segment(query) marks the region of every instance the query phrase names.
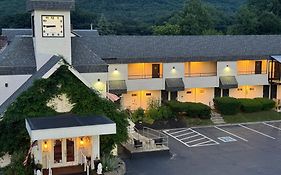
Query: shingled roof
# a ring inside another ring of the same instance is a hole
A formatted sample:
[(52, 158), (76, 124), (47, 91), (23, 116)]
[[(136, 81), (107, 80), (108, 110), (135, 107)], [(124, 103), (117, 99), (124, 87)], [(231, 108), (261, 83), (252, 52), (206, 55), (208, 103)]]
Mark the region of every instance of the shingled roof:
[(31, 37), (15, 37), (15, 38), (0, 55), (0, 75), (11, 75), (28, 74), (32, 74), (37, 71), (36, 70), (35, 54), (34, 53), (33, 41)]
[(281, 54), (281, 49), (280, 45), (281, 41), (281, 35), (222, 35), (218, 36), (111, 36), (83, 37), (84, 42), (83, 43), (108, 63), (123, 63), (146, 62), (172, 62), (195, 61), (206, 61), (211, 60), (216, 61), (244, 59), (263, 59), (260, 57), (268, 57), (271, 55), (277, 55)]
[(0, 106), (0, 116), (4, 113), (9, 106), (25, 91), (34, 84), (32, 83), (37, 80), (42, 78), (51, 68), (59, 62), (62, 58), (57, 56), (52, 56), (46, 64), (45, 64), (22, 85)]
[(71, 44), (72, 50), (72, 64), (77, 71), (81, 73), (94, 72), (107, 72), (108, 70), (108, 66), (106, 62), (101, 59), (101, 57), (100, 57), (92, 51), (92, 49), (87, 46), (89, 45), (84, 44), (84, 41), (79, 37), (74, 37), (76, 38), (72, 38), (72, 46)]

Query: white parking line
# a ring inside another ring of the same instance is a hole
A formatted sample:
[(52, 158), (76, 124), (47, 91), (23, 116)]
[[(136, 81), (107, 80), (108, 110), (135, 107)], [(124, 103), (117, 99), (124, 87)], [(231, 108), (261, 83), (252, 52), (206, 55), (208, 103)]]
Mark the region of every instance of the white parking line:
[(188, 131), (188, 129), (183, 129), (185, 130), (182, 130), (170, 133), (168, 133), (172, 135), (175, 134), (182, 132), (187, 131)]
[(241, 124), (239, 124), (239, 126), (252, 131), (267, 137), (273, 139), (277, 139), (273, 137), (263, 133), (251, 128), (245, 126)]
[(201, 140), (205, 139), (207, 139), (203, 137), (198, 139), (197, 139), (186, 142), (185, 143), (187, 144)]
[(276, 129), (281, 130), (281, 128), (277, 127), (273, 125), (271, 125), (267, 123), (263, 122), (263, 124)]
[(195, 135), (183, 138), (180, 140), (186, 140), (197, 136), (201, 136), (199, 134), (195, 134)]
[(182, 134), (174, 137), (178, 137), (176, 138), (180, 137), (191, 134), (194, 132), (190, 132), (183, 134)]
[(248, 140), (241, 137), (230, 132), (220, 128), (216, 126), (213, 127), (215, 128), (226, 133), (231, 135), (242, 140), (246, 142), (248, 142)]
[(205, 144), (211, 142), (213, 142), (209, 140), (201, 143), (199, 143), (195, 145), (193, 145), (193, 147), (198, 146), (205, 145), (203, 146), (210, 145), (214, 145), (212, 144)]

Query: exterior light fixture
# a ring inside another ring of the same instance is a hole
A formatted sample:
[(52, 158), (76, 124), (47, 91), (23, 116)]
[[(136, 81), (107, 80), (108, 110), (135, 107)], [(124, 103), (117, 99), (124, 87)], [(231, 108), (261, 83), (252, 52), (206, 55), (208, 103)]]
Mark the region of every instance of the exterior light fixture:
[(84, 145), (84, 141), (83, 138), (80, 138), (80, 145), (83, 146)]
[(175, 70), (175, 69), (174, 65), (172, 69)]
[(226, 66), (227, 67), (229, 67), (228, 63)]
[(117, 71), (117, 68), (115, 68), (115, 71)]
[(44, 148), (47, 149), (48, 147), (48, 145), (46, 141), (44, 143)]
[(98, 83), (99, 82), (102, 80), (98, 79)]

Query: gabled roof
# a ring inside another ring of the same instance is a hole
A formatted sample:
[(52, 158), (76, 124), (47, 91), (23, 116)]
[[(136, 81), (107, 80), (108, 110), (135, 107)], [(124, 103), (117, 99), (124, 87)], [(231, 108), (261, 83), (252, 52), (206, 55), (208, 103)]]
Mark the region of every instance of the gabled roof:
[(37, 80), (42, 78), (45, 74), (59, 62), (62, 58), (57, 56), (54, 56), (43, 66), (34, 74), (22, 85), (0, 106), (0, 117), (6, 110), (16, 99), (18, 97), (25, 91), (34, 84), (32, 83)]
[(35, 56), (34, 52), (33, 41), (31, 37), (15, 37), (13, 40), (1, 54), (0, 52), (0, 75), (11, 75), (28, 74), (32, 74), (37, 71), (36, 70), (36, 65)]
[(84, 38), (84, 43), (108, 63), (123, 63), (146, 62), (154, 62), (158, 61), (165, 62), (199, 61), (206, 61), (211, 60), (215, 61), (224, 60), (251, 59), (262, 59), (259, 57), (267, 57), (271, 55), (277, 55), (281, 54), (281, 49), (280, 45), (281, 41), (281, 35), (218, 35), (214, 36), (101, 36)]

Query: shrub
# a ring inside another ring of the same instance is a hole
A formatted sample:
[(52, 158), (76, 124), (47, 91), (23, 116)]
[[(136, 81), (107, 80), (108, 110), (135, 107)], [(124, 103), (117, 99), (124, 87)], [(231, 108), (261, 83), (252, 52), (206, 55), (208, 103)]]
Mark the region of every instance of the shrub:
[(208, 119), (210, 118), (211, 108), (208, 106), (201, 103), (182, 102), (174, 101), (169, 101), (171, 102), (167, 102), (166, 104), (173, 112), (178, 114), (178, 115), (182, 113), (186, 115), (187, 116), (196, 118), (196, 117), (204, 119)]
[(133, 112), (132, 117), (133, 122), (143, 121), (144, 116), (145, 118), (145, 113), (144, 109), (140, 108), (137, 109), (137, 110)]
[(189, 102), (185, 103), (185, 104), (187, 108), (187, 110), (185, 111), (188, 117), (189, 116), (195, 118), (197, 117), (203, 119), (210, 119), (211, 108), (208, 106), (201, 103), (192, 103)]
[(235, 99), (237, 98), (227, 97), (218, 97), (213, 99), (215, 107), (218, 111), (220, 111), (221, 114), (226, 115), (232, 115), (237, 114), (240, 110), (240, 105), (241, 107), (239, 100)]
[(110, 155), (105, 155), (101, 158), (101, 162), (103, 166), (103, 171), (105, 172), (109, 172), (114, 170), (118, 168), (118, 165), (119, 161), (117, 157)]
[(161, 119), (168, 119), (173, 117), (174, 116), (170, 108), (166, 106), (161, 106), (158, 111), (158, 117)]
[(274, 108), (275, 106), (275, 101), (271, 100), (272, 99), (262, 98), (255, 98), (255, 100), (260, 102), (262, 105), (262, 110), (270, 110)]
[(249, 113), (261, 111), (263, 107), (262, 103), (260, 101), (253, 99), (238, 99), (239, 103), (240, 101), (241, 107), (241, 111), (244, 112)]

